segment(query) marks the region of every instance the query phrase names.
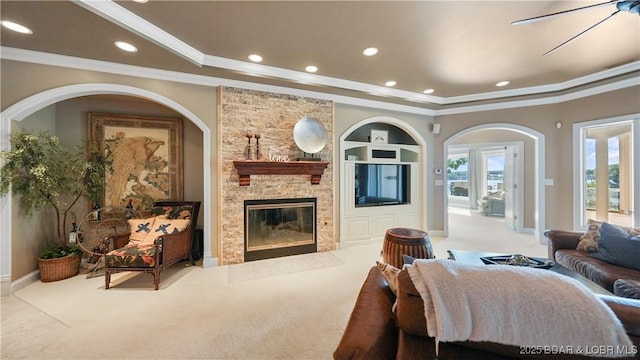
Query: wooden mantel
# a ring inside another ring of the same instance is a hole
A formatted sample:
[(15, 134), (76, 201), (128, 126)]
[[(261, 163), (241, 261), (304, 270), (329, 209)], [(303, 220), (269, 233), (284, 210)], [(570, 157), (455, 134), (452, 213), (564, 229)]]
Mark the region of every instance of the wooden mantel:
[(316, 185), (320, 183), (323, 174), (328, 165), (328, 162), (318, 161), (289, 161), (285, 162), (273, 161), (251, 160), (244, 160), (240, 161), (233, 161), (239, 175), (239, 186), (250, 186), (250, 175), (311, 175), (311, 184)]

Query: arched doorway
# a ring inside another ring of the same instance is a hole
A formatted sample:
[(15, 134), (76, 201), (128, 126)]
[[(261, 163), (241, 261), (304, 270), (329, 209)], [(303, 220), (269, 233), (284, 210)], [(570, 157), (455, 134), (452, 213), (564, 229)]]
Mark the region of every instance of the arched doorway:
[[(544, 181), (544, 135), (538, 131), (519, 125), (504, 123), (487, 123), (466, 129), (452, 136), (444, 142), (443, 148), (443, 153), (445, 157), (444, 162), (446, 164), (448, 155), (458, 141), (468, 135), (478, 131), (501, 130), (521, 134), (533, 141), (534, 147), (532, 152), (533, 158), (526, 161), (533, 160), (534, 168), (534, 174), (529, 180), (533, 182), (533, 186), (534, 196), (533, 220), (534, 226), (533, 232), (536, 239), (541, 243), (545, 243), (545, 239), (543, 234), (545, 214), (544, 206), (545, 202)], [(444, 231), (446, 237), (449, 233), (449, 222), (448, 213), (444, 215)], [(449, 207), (449, 197), (446, 191), (444, 193), (444, 211), (446, 212)], [(489, 146), (492, 144), (484, 142), (483, 146)]]
[[(204, 194), (203, 205), (204, 214), (211, 215), (211, 175), (210, 164), (211, 132), (201, 119), (186, 108), (174, 101), (159, 94), (147, 90), (125, 85), (98, 83), (65, 86), (41, 92), (20, 101), (0, 113), (0, 150), (6, 150), (10, 148), (8, 140), (11, 130), (11, 121), (21, 121), (31, 114), (48, 106), (64, 100), (83, 96), (112, 94), (139, 97), (165, 106), (180, 114), (194, 124), (202, 131), (203, 183), (203, 190)], [(1, 284), (0, 291), (3, 296), (12, 293), (11, 258), (12, 235), (11, 226), (12, 222), (11, 217), (12, 200), (10, 195), (0, 199), (0, 279)], [(214, 266), (217, 262), (212, 258), (210, 242), (204, 241), (203, 267)], [(204, 239), (211, 239), (211, 229), (210, 216), (205, 216), (204, 221)]]

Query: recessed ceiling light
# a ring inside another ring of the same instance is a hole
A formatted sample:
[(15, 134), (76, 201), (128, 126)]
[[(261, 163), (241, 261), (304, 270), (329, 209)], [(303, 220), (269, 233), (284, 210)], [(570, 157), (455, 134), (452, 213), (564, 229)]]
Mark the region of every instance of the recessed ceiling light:
[(430, 94), (434, 92), (434, 89), (427, 89), (422, 92), (425, 94)]
[(0, 24), (8, 29), (9, 29), (16, 32), (24, 34), (33, 34), (32, 30), (22, 25), (9, 21), (0, 21)]
[(306, 66), (305, 69), (307, 72), (314, 73), (318, 71), (318, 68), (317, 67), (313, 65), (308, 65), (310, 66)]
[(508, 81), (503, 81), (499, 82), (495, 85), (498, 87), (506, 86), (507, 85), (511, 82)]
[(372, 56), (377, 54), (379, 50), (375, 47), (368, 47), (362, 51), (362, 54), (366, 56)]
[(147, 0), (133, 0), (134, 2), (141, 3), (146, 3), (149, 1)]
[(248, 56), (249, 60), (253, 62), (262, 62), (263, 60), (262, 56), (256, 54), (252, 54)]
[(121, 41), (117, 41), (116, 40), (115, 45), (122, 50), (129, 52), (137, 52), (138, 50), (135, 46), (126, 42)]
[(392, 87), (396, 85), (397, 84), (396, 81), (387, 81), (385, 84), (385, 86), (390, 87)]

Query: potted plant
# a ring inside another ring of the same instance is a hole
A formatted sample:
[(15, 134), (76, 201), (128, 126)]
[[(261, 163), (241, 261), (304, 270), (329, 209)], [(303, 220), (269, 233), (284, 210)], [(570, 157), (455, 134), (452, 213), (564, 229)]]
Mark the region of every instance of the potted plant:
[(1, 153), (2, 161), (0, 171), (0, 196), (6, 196), (11, 188), (13, 195), (19, 196), (25, 216), (30, 216), (35, 211), (50, 208), (54, 211), (56, 232), (50, 245), (42, 251), (38, 260), (42, 282), (61, 280), (78, 274), (82, 255), (78, 246), (68, 243), (68, 215), (76, 216), (71, 210), (82, 196), (88, 195), (94, 198), (104, 189), (104, 174), (107, 164), (104, 157), (95, 146), (87, 147), (76, 146), (73, 150), (61, 144), (59, 138), (46, 132), (35, 134), (20, 133), (11, 135), (10, 140), (13, 149)]

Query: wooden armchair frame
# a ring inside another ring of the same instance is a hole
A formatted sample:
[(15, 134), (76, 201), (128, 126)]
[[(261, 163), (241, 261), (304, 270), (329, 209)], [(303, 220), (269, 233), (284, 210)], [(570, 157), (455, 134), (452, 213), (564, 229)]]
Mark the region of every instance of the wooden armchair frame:
[[(192, 243), (195, 229), (197, 225), (199, 210), (201, 202), (194, 201), (190, 202), (182, 201), (160, 201), (153, 204), (154, 207), (170, 207), (191, 206), (190, 222), (186, 229), (178, 233), (165, 235), (158, 237), (154, 243), (154, 247), (153, 256), (155, 260), (154, 266), (150, 267), (116, 266), (109, 266), (105, 260), (105, 289), (109, 289), (110, 285), (111, 274), (120, 272), (131, 271), (138, 271), (152, 274), (154, 277), (154, 289), (158, 291), (160, 280), (160, 272), (179, 261), (189, 259), (193, 265), (195, 263), (191, 254)], [(105, 240), (113, 245), (112, 249), (120, 249), (129, 243), (130, 232), (112, 235)]]

